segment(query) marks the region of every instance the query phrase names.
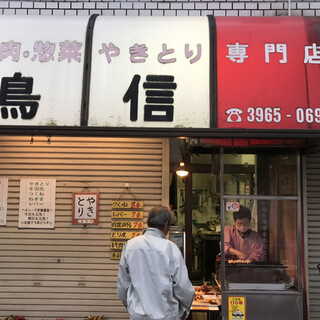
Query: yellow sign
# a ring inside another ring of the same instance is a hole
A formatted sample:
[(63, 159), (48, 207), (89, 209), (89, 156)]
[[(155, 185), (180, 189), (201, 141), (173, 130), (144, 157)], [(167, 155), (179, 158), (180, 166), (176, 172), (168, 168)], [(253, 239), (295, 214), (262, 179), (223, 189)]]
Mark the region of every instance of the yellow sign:
[(113, 228), (111, 229), (143, 229), (143, 222), (141, 221), (112, 221), (111, 227)]
[(124, 246), (126, 243), (126, 241), (111, 241), (110, 246), (111, 250), (122, 250)]
[(245, 320), (246, 318), (246, 298), (242, 296), (243, 297), (233, 296), (229, 296), (228, 299), (228, 320)]
[(111, 234), (111, 239), (131, 239), (142, 234), (142, 232), (141, 231), (137, 232), (119, 231), (112, 231)]
[(120, 201), (112, 201), (112, 209), (139, 209), (143, 208), (144, 204), (143, 201), (122, 201), (118, 200)]
[(110, 253), (110, 259), (113, 260), (120, 260), (121, 256), (121, 251), (113, 251), (111, 252)]
[(134, 219), (138, 219), (143, 218), (144, 214), (143, 215), (143, 211), (124, 211), (118, 210), (120, 211), (112, 211), (112, 218), (117, 218)]

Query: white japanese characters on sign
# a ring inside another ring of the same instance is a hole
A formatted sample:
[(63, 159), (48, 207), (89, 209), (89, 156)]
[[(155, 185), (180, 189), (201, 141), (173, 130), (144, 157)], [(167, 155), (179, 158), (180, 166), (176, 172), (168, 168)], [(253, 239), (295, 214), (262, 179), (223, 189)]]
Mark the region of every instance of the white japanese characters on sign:
[(241, 44), (241, 45), (237, 42), (234, 44), (229, 44), (227, 45), (228, 49), (228, 54), (226, 57), (230, 59), (233, 62), (239, 63), (243, 63), (245, 58), (248, 58), (248, 55), (246, 54), (246, 50), (248, 47), (249, 46), (245, 44)]
[(7, 206), (8, 188), (8, 178), (0, 178), (0, 225), (6, 225), (7, 210)]
[(278, 43), (277, 44), (271, 43), (266, 43), (265, 46), (265, 61), (266, 63), (270, 63), (270, 53), (282, 53), (283, 57), (280, 61), (279, 59), (279, 63), (284, 64), (282, 63), (287, 63), (287, 45)]
[(19, 228), (54, 228), (55, 216), (55, 201), (56, 179), (21, 179), (20, 184), (19, 220)]
[(210, 67), (209, 58), (210, 52), (209, 37), (209, 27), (207, 17), (191, 17), (187, 19), (179, 17), (126, 17), (125, 24), (122, 17), (98, 17), (96, 21), (93, 35), (91, 79), (89, 111), (89, 126), (134, 127), (165, 127), (169, 128), (194, 127), (210, 127), (210, 118), (209, 79)]
[[(247, 44), (241, 44), (237, 42), (233, 44), (227, 44), (228, 52), (229, 53), (225, 56), (233, 62), (240, 63), (244, 63), (246, 59), (250, 57), (247, 52), (249, 45)], [(287, 44), (283, 43), (265, 43), (265, 62), (270, 64), (270, 54), (275, 53), (282, 53), (282, 58), (278, 61), (280, 64), (284, 64), (288, 62)], [(308, 64), (308, 63), (313, 64), (320, 64), (320, 46), (313, 42), (312, 46), (304, 46), (304, 59), (303, 63)]]
[(312, 46), (305, 46), (305, 54), (304, 63), (316, 64), (320, 64), (320, 45), (319, 43), (318, 47), (316, 43), (313, 43)]

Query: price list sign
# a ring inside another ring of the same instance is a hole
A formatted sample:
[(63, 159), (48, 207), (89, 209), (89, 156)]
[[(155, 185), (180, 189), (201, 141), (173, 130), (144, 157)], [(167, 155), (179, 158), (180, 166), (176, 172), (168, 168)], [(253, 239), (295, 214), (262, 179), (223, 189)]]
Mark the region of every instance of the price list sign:
[(111, 250), (110, 257), (113, 260), (119, 260), (121, 256), (121, 252), (127, 240), (131, 239), (142, 234), (143, 226), (143, 211), (144, 203), (141, 201), (122, 201), (118, 200), (112, 202), (111, 225), (112, 230), (111, 233), (111, 239), (110, 246)]
[(232, 297), (228, 297), (228, 320), (246, 320), (246, 298), (243, 296), (237, 297), (239, 296), (230, 296)]

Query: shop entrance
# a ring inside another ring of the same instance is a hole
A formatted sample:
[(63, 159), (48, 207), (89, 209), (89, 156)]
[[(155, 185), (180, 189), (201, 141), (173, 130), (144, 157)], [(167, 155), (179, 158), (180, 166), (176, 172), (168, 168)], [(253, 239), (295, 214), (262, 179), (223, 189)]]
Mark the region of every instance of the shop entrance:
[[(227, 148), (207, 146), (192, 146), (184, 149), (180, 147), (180, 155), (183, 159), (189, 172), (187, 177), (181, 178), (172, 172), (170, 202), (176, 214), (176, 224), (186, 231), (186, 261), (191, 279), (195, 285), (210, 284), (222, 292), (234, 293), (234, 290), (260, 290), (268, 292), (275, 291), (283, 296), (289, 292), (301, 292), (301, 259), (300, 189), (299, 154), (296, 148)], [(227, 247), (227, 242), (233, 246), (236, 241), (230, 240), (230, 233), (237, 237), (241, 232), (236, 227), (235, 213), (243, 207), (250, 211), (250, 216), (247, 234), (251, 234), (248, 239), (255, 236), (256, 242), (249, 248), (236, 248), (234, 252)], [(259, 243), (259, 252), (254, 253)], [(238, 253), (244, 249), (244, 254)], [(227, 234), (227, 229), (232, 230)], [(185, 150), (183, 155), (181, 150)]]

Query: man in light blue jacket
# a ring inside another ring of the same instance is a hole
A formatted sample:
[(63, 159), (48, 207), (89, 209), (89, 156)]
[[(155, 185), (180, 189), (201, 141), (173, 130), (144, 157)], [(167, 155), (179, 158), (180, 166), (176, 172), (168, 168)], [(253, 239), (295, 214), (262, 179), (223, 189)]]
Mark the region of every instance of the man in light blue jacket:
[(119, 266), (117, 293), (122, 302), (127, 309), (130, 315), (130, 320), (175, 320), (186, 319), (193, 301), (194, 293), (194, 289), (188, 277), (187, 269), (179, 248), (173, 242), (166, 239), (168, 233), (170, 228), (172, 216), (168, 208), (163, 206), (152, 208), (147, 219), (148, 228), (144, 231), (142, 235), (128, 241), (123, 249)]

